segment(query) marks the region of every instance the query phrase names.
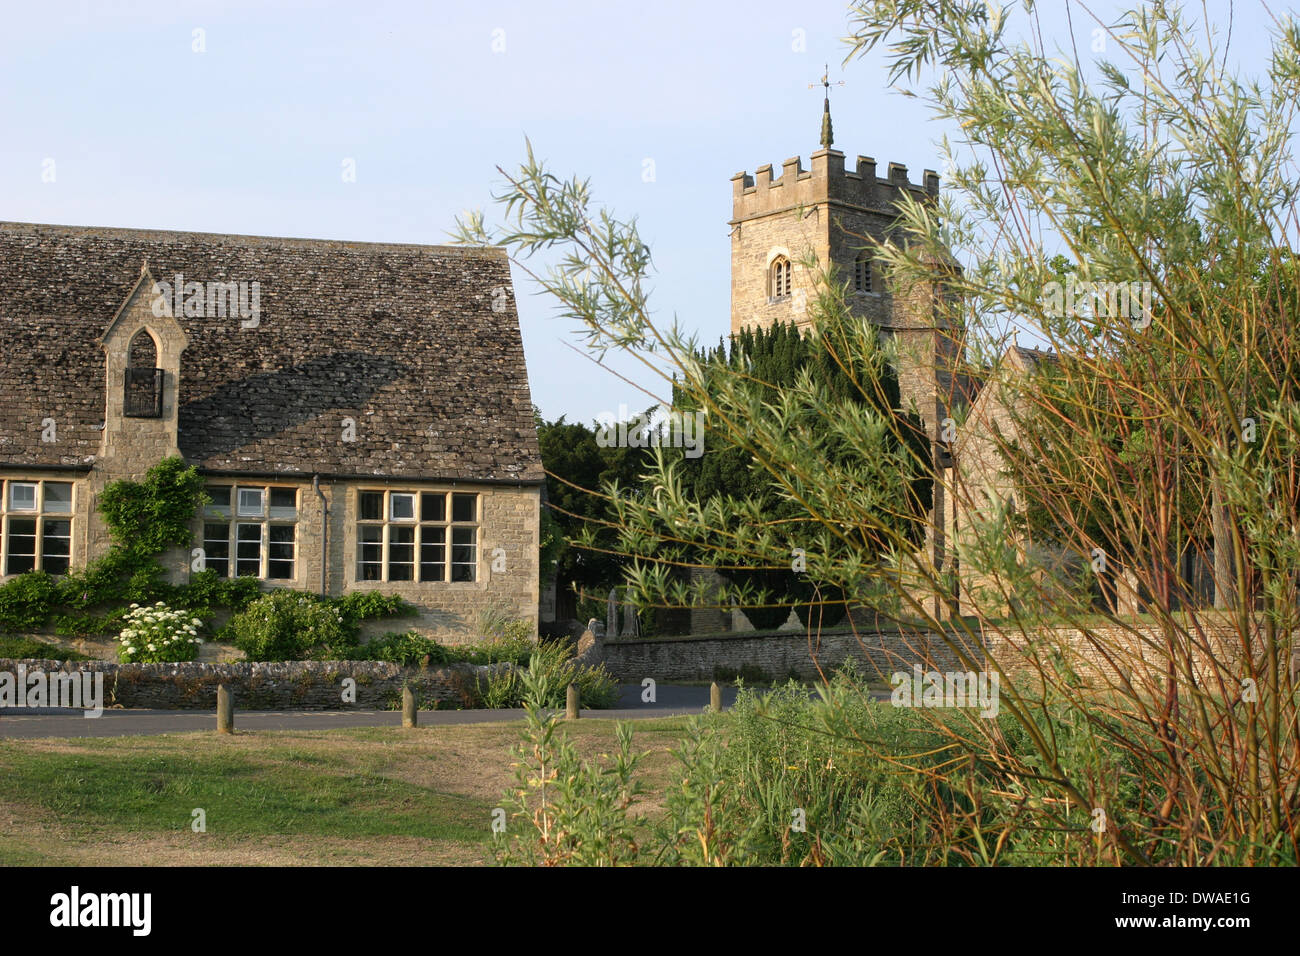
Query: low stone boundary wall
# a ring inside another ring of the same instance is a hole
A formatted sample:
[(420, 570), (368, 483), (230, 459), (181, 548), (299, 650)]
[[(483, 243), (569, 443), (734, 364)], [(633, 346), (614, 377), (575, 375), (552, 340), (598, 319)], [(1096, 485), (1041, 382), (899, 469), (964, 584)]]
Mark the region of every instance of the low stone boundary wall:
[[(851, 658), (868, 679), (886, 680), (896, 671), (910, 671), (914, 664), (943, 671), (971, 670), (939, 633), (882, 629), (826, 632), (810, 640), (806, 632), (753, 634), (728, 633), (699, 636), (603, 640), (597, 659), (620, 681), (636, 683), (647, 677), (660, 681), (702, 681), (743, 677), (749, 682), (819, 678), (819, 667), (826, 675)], [(1134, 628), (1041, 628), (1030, 633), (988, 631), (973, 640), (963, 632), (950, 632), (948, 638), (979, 668), (987, 654), (1011, 672), (1034, 673), (1031, 659), (1061, 652), (1079, 674), (1116, 676), (1117, 668), (1134, 679), (1143, 671), (1164, 672), (1163, 639), (1157, 628), (1145, 626)], [(1210, 655), (1229, 673), (1248, 673), (1234, 630), (1207, 627), (1204, 647), (1192, 652), (1194, 673), (1202, 680), (1211, 672)], [(1293, 671), (1300, 672), (1300, 637), (1292, 637)], [(1118, 648), (1123, 650), (1113, 660), (1107, 658)]]
[[(694, 637), (672, 637), (626, 640), (604, 640), (601, 658), (610, 672), (621, 681), (636, 683), (647, 677), (660, 681), (700, 681), (744, 677), (748, 682), (818, 678), (818, 665), (827, 675), (850, 658), (858, 663), (860, 672), (869, 679), (886, 679), (897, 670), (906, 670), (925, 659), (945, 670), (966, 670), (953, 651), (937, 633), (880, 630), (855, 634), (849, 631), (824, 632), (810, 641), (807, 633), (782, 633), (758, 635), (728, 633)], [(977, 660), (983, 656), (978, 644), (970, 648)]]
[[(0, 671), (17, 675), (20, 663), (27, 673), (103, 673), (104, 707), (168, 709), (215, 709), (218, 684), (224, 684), (233, 692), (236, 709), (265, 710), (294, 709), (309, 710), (388, 709), (400, 700), (403, 686), (409, 683), (420, 707), (467, 708), (475, 705), (477, 682), (505, 665), (452, 664), (434, 669), (405, 668), (397, 664), (370, 661), (255, 663), (246, 662), (206, 663), (123, 664), (100, 661), (43, 661), (0, 659)], [(355, 702), (344, 701), (348, 678), (355, 682)]]

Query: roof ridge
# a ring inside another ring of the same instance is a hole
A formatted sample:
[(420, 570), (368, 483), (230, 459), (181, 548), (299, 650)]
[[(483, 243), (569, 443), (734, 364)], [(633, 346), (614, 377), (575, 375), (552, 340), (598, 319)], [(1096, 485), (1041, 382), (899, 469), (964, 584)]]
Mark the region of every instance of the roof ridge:
[(291, 244), (313, 247), (325, 246), (397, 249), (455, 255), (501, 257), (506, 255), (504, 248), (497, 246), (383, 242), (355, 240), (221, 233), (198, 231), (106, 226), (85, 226), (0, 220), (0, 232), (15, 234), (63, 234), (71, 236), (100, 236), (159, 240), (172, 237), (179, 241), (203, 238), (229, 240), (250, 244), (262, 243)]

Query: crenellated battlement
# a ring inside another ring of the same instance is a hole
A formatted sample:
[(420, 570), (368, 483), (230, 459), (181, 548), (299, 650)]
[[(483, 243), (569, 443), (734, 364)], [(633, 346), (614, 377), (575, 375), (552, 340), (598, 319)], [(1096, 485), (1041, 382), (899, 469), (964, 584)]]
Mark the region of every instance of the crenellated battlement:
[(801, 158), (797, 156), (784, 161), (778, 178), (773, 179), (773, 165), (758, 166), (753, 175), (741, 171), (732, 177), (733, 191), (733, 222), (795, 206), (837, 201), (886, 213), (891, 212), (904, 191), (909, 191), (919, 200), (937, 201), (940, 177), (932, 170), (924, 170), (922, 184), (910, 183), (905, 165), (889, 162), (887, 178), (878, 178), (875, 158), (858, 156), (855, 171), (845, 169), (845, 154), (835, 149), (822, 149), (810, 155), (811, 170), (803, 170)]

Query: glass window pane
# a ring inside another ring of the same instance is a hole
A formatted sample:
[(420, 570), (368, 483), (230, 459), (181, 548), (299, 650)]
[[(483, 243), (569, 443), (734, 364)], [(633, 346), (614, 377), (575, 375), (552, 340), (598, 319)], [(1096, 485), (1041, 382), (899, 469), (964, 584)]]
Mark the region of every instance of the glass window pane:
[(262, 516), (264, 512), (264, 489), (238, 488), (238, 516)]
[(66, 519), (45, 519), (42, 536), (42, 555), (41, 566), (43, 570), (51, 574), (67, 573), (69, 566), (71, 534), (71, 521)]
[(206, 487), (205, 492), (212, 500), (205, 510), (206, 514), (216, 517), (228, 517), (231, 512), (231, 494), (234, 486), (226, 485), (211, 485)]
[(359, 515), (361, 520), (383, 520), (383, 492), (361, 492), (359, 496)]
[(9, 482), (9, 510), (16, 511), (36, 511), (36, 501), (37, 487), (35, 483), (19, 482)]
[(44, 509), (45, 513), (72, 514), (72, 484), (63, 482), (46, 482), (44, 486)]
[(396, 521), (414, 520), (415, 495), (407, 493), (390, 493), (390, 519)]
[(452, 581), (475, 581), (477, 560), (476, 553), (476, 544), (477, 530), (472, 528), (452, 528)]
[(415, 531), (414, 527), (391, 527), (389, 534), (389, 581), (408, 581), (414, 578)]
[(236, 576), (260, 576), (262, 528), (260, 524), (238, 524), (236, 531)]
[(459, 522), (471, 522), (477, 520), (477, 494), (452, 494), (452, 520)]
[(280, 519), (295, 518), (297, 514), (297, 489), (291, 488), (270, 488), (269, 516), (274, 519)]
[(377, 581), (382, 579), (382, 563), (383, 551), (382, 538), (383, 528), (378, 526), (360, 526), (358, 539), (358, 576), (360, 580)]
[(294, 575), (294, 553), (295, 527), (290, 525), (274, 525), (269, 528), (268, 559), (268, 579), (292, 579)]
[(35, 569), (36, 519), (10, 518), (8, 526), (8, 547), (5, 574), (23, 573)]
[(224, 523), (205, 523), (203, 547), (205, 552), (205, 568), (214, 570), (222, 578), (229, 576), (229, 525)]
[(421, 493), (421, 521), (430, 522), (442, 522), (446, 520), (446, 493)]
[(446, 529), (438, 527), (422, 527), (420, 549), (420, 581), (444, 581), (446, 577)]

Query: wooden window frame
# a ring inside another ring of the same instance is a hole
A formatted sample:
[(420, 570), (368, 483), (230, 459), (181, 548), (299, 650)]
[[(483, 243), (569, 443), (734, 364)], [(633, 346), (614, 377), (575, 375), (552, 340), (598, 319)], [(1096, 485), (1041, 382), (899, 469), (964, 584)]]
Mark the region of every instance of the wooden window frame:
[[(206, 569), (208, 565), (208, 544), (225, 540), (226, 556), (217, 559), (225, 562), (226, 568), (222, 578), (255, 577), (250, 574), (240, 575), (238, 571), (241, 560), (239, 551), (241, 527), (257, 527), (259, 532), (258, 543), (258, 571), (255, 576), (258, 581), (292, 583), (297, 581), (301, 567), (299, 524), (301, 515), (301, 490), (298, 486), (233, 482), (227, 483), (213, 483), (206, 486), (209, 494), (216, 488), (228, 488), (228, 495), (224, 502), (215, 500), (204, 508), (201, 517), (201, 534)], [(258, 491), (261, 495), (261, 514), (241, 513), (239, 508), (242, 491)], [(290, 490), (294, 495), (293, 517), (288, 517), (282, 512), (285, 506), (272, 506), (272, 492)], [(292, 542), (272, 541), (272, 528), (293, 528)], [(272, 543), (278, 546), (290, 544), (291, 558), (272, 557)], [(289, 577), (271, 576), (272, 564), (280, 565), (286, 563), (292, 567)], [(226, 533), (224, 538), (209, 536), (209, 527), (224, 525)], [(282, 511), (279, 515), (274, 513), (277, 507)]]
[[(0, 489), (0, 569), (3, 573), (0, 577), (8, 577), (37, 570), (44, 570), (53, 575), (63, 575), (73, 570), (73, 545), (76, 529), (77, 482), (55, 479), (5, 478)], [(13, 520), (29, 520), (34, 523), (32, 562), (32, 568), (9, 571), (12, 539), (29, 535), (15, 535), (10, 531)], [(67, 535), (47, 535), (52, 540), (67, 540), (67, 554), (46, 554), (47, 523), (53, 521), (67, 521)], [(50, 511), (47, 505), (47, 489), (49, 485), (66, 485), (70, 492), (66, 511)], [(32, 486), (35, 490), (32, 508), (13, 508), (11, 504), (13, 486)], [(50, 570), (47, 565), (52, 561), (67, 561), (67, 567), (61, 570)]]
[[(354, 584), (393, 584), (418, 586), (481, 583), (480, 568), (483, 497), (482, 492), (439, 489), (358, 487), (354, 503), (355, 558), (352, 570)], [(394, 518), (393, 496), (413, 496), (412, 517)], [(380, 495), (379, 518), (362, 518), (362, 503), (364, 495)], [(424, 518), (425, 496), (443, 499), (441, 518)], [(457, 500), (473, 500), (473, 520), (457, 519)], [(426, 546), (441, 549), (442, 560), (437, 562), (424, 560)], [(472, 548), (470, 561), (456, 561), (457, 548)], [(410, 560), (394, 560), (397, 548), (410, 548)], [(425, 577), (425, 566), (440, 567), (441, 577)], [(366, 558), (366, 548), (379, 548), (377, 560)], [(410, 577), (394, 576), (394, 569), (409, 569)], [(467, 577), (457, 578), (458, 569), (469, 569)], [(367, 576), (367, 569), (378, 567), (378, 576)], [(406, 537), (409, 530), (411, 540), (394, 540)], [(440, 534), (441, 540), (425, 535)], [(467, 542), (463, 540), (467, 534), (473, 539)]]

